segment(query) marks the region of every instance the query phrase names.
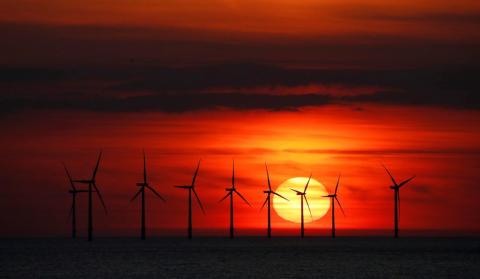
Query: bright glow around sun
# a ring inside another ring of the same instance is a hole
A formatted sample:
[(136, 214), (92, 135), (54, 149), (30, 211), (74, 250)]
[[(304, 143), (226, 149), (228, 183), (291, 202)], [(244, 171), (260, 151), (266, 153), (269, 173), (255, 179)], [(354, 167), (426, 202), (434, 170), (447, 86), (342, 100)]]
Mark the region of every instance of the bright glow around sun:
[[(308, 180), (308, 177), (294, 177), (296, 178), (291, 178), (283, 182), (275, 191), (290, 200), (288, 201), (274, 195), (273, 202), (273, 206), (278, 215), (284, 219), (292, 222), (299, 223), (301, 222), (301, 202), (300, 197), (293, 191), (290, 188), (303, 192), (305, 186)], [(304, 222), (307, 223), (312, 222), (321, 218), (327, 213), (330, 207), (330, 200), (321, 196), (328, 194), (326, 188), (319, 182), (312, 178), (308, 187), (306, 196), (312, 212), (313, 220), (311, 217), (307, 206), (304, 200)]]

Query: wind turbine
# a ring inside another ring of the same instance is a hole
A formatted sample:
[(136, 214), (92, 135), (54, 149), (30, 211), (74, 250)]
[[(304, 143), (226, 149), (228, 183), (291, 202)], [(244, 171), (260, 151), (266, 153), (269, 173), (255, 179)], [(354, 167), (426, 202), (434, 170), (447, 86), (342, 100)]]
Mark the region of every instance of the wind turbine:
[(340, 177), (340, 175), (339, 175), (335, 189), (335, 190), (334, 194), (330, 194), (322, 197), (327, 197), (331, 199), (332, 213), (332, 238), (335, 238), (335, 201), (337, 202), (344, 216), (345, 216), (345, 214), (340, 202), (337, 197), (337, 193), (339, 185)]
[(79, 190), (75, 187), (74, 182), (65, 164), (66, 163), (62, 163), (66, 172), (68, 178), (70, 183), (71, 188), (69, 191), (72, 197), (72, 204), (69, 216), (71, 218), (72, 224), (72, 238), (76, 238), (76, 198), (78, 193), (89, 192), (86, 190)]
[(100, 192), (96, 184), (96, 175), (98, 171), (99, 165), (102, 155), (102, 151), (100, 151), (95, 168), (94, 167), (93, 173), (90, 179), (80, 180), (73, 181), (79, 183), (84, 184), (88, 184), (88, 237), (88, 241), (92, 241), (93, 237), (93, 201), (93, 197), (91, 193), (96, 192), (100, 200), (105, 212), (105, 214), (107, 214), (107, 210), (104, 201)]
[(234, 201), (233, 197), (235, 192), (247, 205), (251, 206), (249, 202), (236, 190), (235, 183), (235, 171), (234, 162), (233, 160), (232, 177), (232, 184), (231, 188), (226, 188), (227, 194), (218, 202), (221, 202), (227, 198), (228, 197), (230, 197), (230, 238), (234, 238), (234, 208), (233, 203), (234, 205)]
[(200, 159), (193, 177), (191, 185), (174, 186), (174, 187), (184, 189), (188, 189), (188, 238), (191, 239), (192, 237), (192, 192), (194, 194), (199, 206), (204, 214), (205, 214), (205, 212), (201, 202), (195, 190), (195, 182), (198, 172), (201, 161)]
[(391, 179), (394, 185), (390, 186), (390, 189), (394, 190), (394, 237), (398, 239), (398, 223), (400, 211), (400, 193), (399, 191), (401, 187), (402, 187), (416, 177), (415, 175), (404, 181), (399, 184), (397, 184), (397, 183), (392, 175), (387, 168), (386, 168), (384, 164), (383, 166)]
[(311, 174), (307, 182), (303, 192), (290, 188), (292, 191), (296, 192), (296, 194), (300, 196), (301, 200), (301, 238), (304, 238), (304, 214), (303, 210), (304, 206), (303, 200), (305, 199), (305, 201), (309, 210), (311, 218), (313, 219), (313, 218), (306, 195), (308, 193), (306, 193), (309, 183), (311, 179), (312, 174)]
[(268, 222), (267, 229), (267, 237), (271, 239), (271, 206), (270, 208), (271, 202), (271, 194), (277, 195), (278, 196), (288, 201), (290, 201), (288, 199), (272, 190), (269, 175), (267, 164), (265, 163), (268, 185), (268, 190), (264, 190), (263, 192), (267, 194), (265, 201), (262, 206), (261, 209), (267, 204), (267, 211), (268, 209), (267, 218)]
[(143, 182), (136, 183), (137, 186), (140, 187), (136, 194), (134, 196), (131, 200), (131, 202), (134, 201), (141, 193), (141, 240), (145, 240), (146, 236), (145, 215), (145, 188), (149, 189), (151, 191), (159, 198), (164, 202), (166, 201), (156, 190), (149, 185), (147, 181), (146, 160), (145, 152), (143, 150)]

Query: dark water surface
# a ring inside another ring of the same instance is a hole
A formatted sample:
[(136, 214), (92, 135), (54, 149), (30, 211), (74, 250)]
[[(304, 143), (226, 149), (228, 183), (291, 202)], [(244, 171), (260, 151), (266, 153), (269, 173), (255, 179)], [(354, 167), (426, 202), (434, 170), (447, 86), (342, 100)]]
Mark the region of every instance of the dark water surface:
[(47, 238), (41, 239), (0, 239), (0, 278), (87, 278), (98, 277), (102, 278), (141, 277), (171, 278), (194, 277), (241, 277), (245, 278), (262, 277), (298, 278), (303, 277), (332, 278), (480, 278), (480, 238), (403, 238), (395, 240), (390, 238), (358, 237), (330, 239), (326, 238), (277, 238), (269, 239), (250, 237), (231, 239), (221, 238), (198, 238), (191, 240), (180, 238), (154, 238), (143, 241), (131, 238), (99, 238), (90, 243), (83, 239), (76, 240)]

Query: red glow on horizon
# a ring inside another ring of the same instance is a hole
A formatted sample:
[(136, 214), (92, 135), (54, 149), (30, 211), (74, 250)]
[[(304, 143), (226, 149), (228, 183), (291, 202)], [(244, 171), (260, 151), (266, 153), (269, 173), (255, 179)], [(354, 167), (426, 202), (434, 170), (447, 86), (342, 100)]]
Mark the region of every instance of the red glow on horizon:
[[(198, 230), (221, 230), (228, 227), (228, 205), (218, 203), (230, 181), (232, 157), (236, 162), (237, 185), (254, 207), (236, 203), (236, 227), (241, 231), (247, 229), (260, 230), (266, 226), (265, 212), (258, 212), (265, 196), (262, 191), (266, 185), (264, 162), (268, 162), (273, 186), (291, 177), (308, 175), (312, 171), (314, 177), (332, 191), (338, 172), (342, 173), (341, 198), (347, 217), (337, 214), (337, 229), (350, 230), (389, 229), (392, 224), (392, 193), (388, 187), (391, 182), (381, 166), (385, 162), (399, 180), (417, 174), (417, 178), (402, 191), (401, 230), (479, 230), (470, 209), (476, 206), (474, 182), (475, 169), (470, 167), (477, 158), (465, 150), (476, 150), (480, 131), (471, 129), (467, 119), (480, 116), (470, 112), (445, 119), (442, 126), (431, 125), (444, 116), (438, 109), (396, 109), (400, 114), (409, 111), (410, 119), (379, 107), (367, 106), (362, 112), (336, 106), (291, 113), (241, 112), (230, 111), (175, 115), (143, 114), (139, 116), (118, 114), (114, 119), (87, 113), (76, 116), (70, 113), (56, 113), (47, 118), (20, 125), (2, 139), (3, 153), (7, 163), (2, 164), (2, 169), (30, 173), (16, 182), (21, 186), (43, 181), (41, 188), (35, 187), (25, 192), (22, 187), (9, 190), (16, 203), (23, 205), (18, 215), (31, 220), (32, 226), (49, 216), (48, 226), (31, 227), (30, 231), (49, 232), (68, 231), (68, 225), (63, 222), (67, 215), (69, 206), (68, 185), (60, 162), (65, 161), (76, 179), (89, 174), (94, 163), (98, 147), (104, 147), (104, 156), (98, 176), (98, 181), (111, 214), (104, 216), (99, 203), (95, 202), (95, 221), (98, 233), (103, 234), (135, 230), (139, 222), (139, 204), (128, 202), (136, 190), (135, 183), (142, 175), (142, 148), (146, 149), (148, 171), (152, 185), (168, 199), (165, 205), (152, 195), (147, 195), (147, 223), (154, 231), (180, 229), (186, 227), (186, 194), (171, 186), (190, 182), (197, 159), (202, 158), (197, 191), (206, 208), (205, 216), (194, 206), (194, 227)], [(295, 231), (298, 225), (284, 220), (273, 213), (273, 228)], [(330, 211), (323, 218), (306, 226), (308, 230), (328, 229), (330, 225)], [(81, 197), (78, 218), (81, 233), (86, 223), (86, 199)], [(19, 137), (26, 128), (35, 136), (35, 140)], [(452, 198), (450, 193), (460, 191), (462, 199)], [(463, 181), (464, 188), (456, 188), (457, 181)], [(39, 199), (27, 199), (34, 191)], [(346, 119), (357, 119), (357, 123), (352, 123)], [(28, 223), (15, 228), (28, 227)], [(30, 216), (32, 211), (39, 215)]]

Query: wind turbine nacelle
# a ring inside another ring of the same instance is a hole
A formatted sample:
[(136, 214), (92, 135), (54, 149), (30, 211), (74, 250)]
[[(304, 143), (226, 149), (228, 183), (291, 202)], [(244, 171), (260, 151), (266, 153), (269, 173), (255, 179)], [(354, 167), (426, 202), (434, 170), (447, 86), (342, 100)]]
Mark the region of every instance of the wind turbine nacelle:
[(268, 190), (264, 190), (263, 192), (269, 194), (267, 193), (271, 193), (272, 192)]
[(225, 188), (226, 191), (234, 191), (234, 189), (232, 188)]
[(388, 188), (392, 189), (396, 189), (396, 187), (395, 186), (391, 186)]
[(136, 183), (137, 186), (147, 186), (147, 184), (145, 183)]

